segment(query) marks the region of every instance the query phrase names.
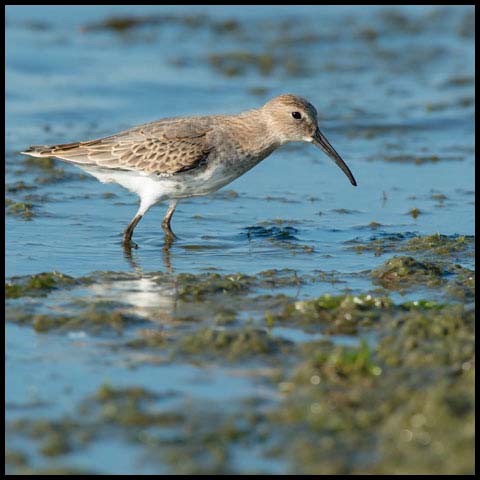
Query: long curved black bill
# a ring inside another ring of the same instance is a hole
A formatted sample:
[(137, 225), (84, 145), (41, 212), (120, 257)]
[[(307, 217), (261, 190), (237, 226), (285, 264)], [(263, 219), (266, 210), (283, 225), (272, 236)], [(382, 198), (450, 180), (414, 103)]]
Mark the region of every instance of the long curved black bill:
[(353, 186), (357, 186), (356, 180), (350, 170), (346, 164), (343, 160), (320, 131), (321, 130), (317, 129), (313, 137), (313, 141), (312, 143), (318, 147), (330, 157), (339, 167), (343, 171), (350, 181)]

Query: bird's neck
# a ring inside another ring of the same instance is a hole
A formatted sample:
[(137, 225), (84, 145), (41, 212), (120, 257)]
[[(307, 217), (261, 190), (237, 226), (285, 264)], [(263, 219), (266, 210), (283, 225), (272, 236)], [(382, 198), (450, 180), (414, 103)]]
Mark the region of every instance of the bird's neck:
[(271, 153), (282, 144), (281, 140), (272, 133), (272, 129), (263, 113), (261, 109), (254, 109), (232, 116), (232, 123), (235, 127), (235, 131), (236, 143), (242, 146), (246, 153), (264, 158)]

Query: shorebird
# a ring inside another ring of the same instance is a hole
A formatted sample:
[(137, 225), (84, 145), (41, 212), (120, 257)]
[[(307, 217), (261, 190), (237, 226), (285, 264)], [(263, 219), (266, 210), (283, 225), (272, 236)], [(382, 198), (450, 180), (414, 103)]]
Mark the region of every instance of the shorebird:
[(36, 157), (54, 157), (74, 164), (104, 183), (117, 183), (140, 196), (140, 207), (123, 234), (123, 245), (132, 245), (132, 234), (139, 221), (152, 206), (167, 199), (170, 203), (162, 224), (166, 236), (174, 237), (170, 224), (178, 201), (184, 198), (212, 193), (234, 180), (255, 166), (279, 147), (290, 142), (311, 142), (325, 152), (343, 171), (355, 187), (356, 182), (349, 168), (320, 131), (315, 107), (304, 98), (289, 93), (273, 98), (260, 108), (250, 110), (234, 115), (216, 115), (167, 118), (134, 127), (116, 134), (95, 140), (47, 146), (33, 146), (21, 153)]

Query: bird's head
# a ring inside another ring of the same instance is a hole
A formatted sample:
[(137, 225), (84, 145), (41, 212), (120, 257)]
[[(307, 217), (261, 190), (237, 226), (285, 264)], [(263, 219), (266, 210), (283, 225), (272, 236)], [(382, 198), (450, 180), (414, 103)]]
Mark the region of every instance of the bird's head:
[(330, 144), (321, 132), (318, 125), (317, 112), (314, 106), (305, 99), (296, 95), (286, 94), (274, 98), (265, 104), (261, 110), (273, 135), (275, 136), (280, 144), (298, 141), (312, 143), (328, 155), (341, 169), (349, 179), (353, 186), (357, 186), (356, 182), (350, 170), (343, 160)]

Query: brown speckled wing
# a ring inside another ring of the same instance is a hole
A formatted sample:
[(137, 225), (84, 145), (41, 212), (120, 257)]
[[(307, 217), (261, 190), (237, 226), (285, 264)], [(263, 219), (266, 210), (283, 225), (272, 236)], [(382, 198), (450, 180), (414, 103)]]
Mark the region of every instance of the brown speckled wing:
[(205, 163), (206, 159), (213, 148), (209, 141), (211, 129), (208, 124), (197, 120), (192, 122), (187, 119), (172, 119), (147, 124), (101, 139), (77, 143), (53, 146), (40, 153), (47, 154), (75, 163), (87, 165), (93, 165), (107, 169), (136, 170), (151, 174), (169, 175), (193, 169)]

